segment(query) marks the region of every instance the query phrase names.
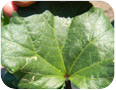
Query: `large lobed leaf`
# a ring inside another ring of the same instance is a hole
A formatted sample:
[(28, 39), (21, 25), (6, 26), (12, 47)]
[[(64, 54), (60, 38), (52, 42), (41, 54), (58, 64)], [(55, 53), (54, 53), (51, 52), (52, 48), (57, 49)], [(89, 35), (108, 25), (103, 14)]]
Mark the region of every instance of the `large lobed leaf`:
[(53, 11), (47, 10), (40, 14), (35, 14), (28, 17), (20, 17), (17, 13), (13, 13), (13, 17), (11, 18), (10, 23), (2, 28), (2, 63), (9, 71), (15, 75), (16, 79), (11, 82), (15, 87), (22, 88), (49, 88), (47, 89), (56, 88), (63, 88), (66, 78), (64, 77), (67, 73), (69, 76), (69, 80), (78, 88), (103, 88), (107, 86), (112, 82), (113, 76), (113, 67), (114, 45), (113, 47), (114, 41), (114, 31), (112, 26), (102, 10), (94, 7), (87, 12), (83, 14), (78, 16), (68, 17), (64, 17), (51, 13)]

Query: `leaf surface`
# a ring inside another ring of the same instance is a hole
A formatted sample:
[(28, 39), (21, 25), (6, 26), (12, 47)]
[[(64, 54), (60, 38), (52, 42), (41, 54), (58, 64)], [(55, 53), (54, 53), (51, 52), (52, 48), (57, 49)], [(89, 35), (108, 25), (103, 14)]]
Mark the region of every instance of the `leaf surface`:
[[(16, 79), (12, 82), (14, 86), (21, 88), (49, 88), (47, 89), (56, 88), (63, 88), (66, 78), (64, 77), (67, 73), (69, 76), (69, 80), (78, 88), (103, 88), (109, 85), (113, 78), (113, 55), (114, 45), (113, 47), (114, 39), (114, 31), (112, 26), (109, 21), (109, 20), (102, 10), (93, 7), (87, 12), (83, 14), (82, 13), (84, 9), (80, 12), (77, 13), (74, 8), (73, 12), (77, 14), (71, 13), (70, 17), (66, 16), (69, 12), (66, 10), (67, 14), (63, 14), (64, 9), (62, 4), (61, 9), (51, 9), (54, 5), (58, 5), (60, 4), (50, 3), (45, 7), (41, 7), (48, 3), (44, 2), (40, 4), (40, 10), (36, 7), (37, 5), (32, 6), (36, 12), (41, 11), (41, 13), (37, 14), (33, 11), (34, 15), (28, 16), (31, 13), (27, 13), (27, 16), (22, 16), (25, 15), (19, 11), (18, 14), (14, 11), (12, 18), (10, 19), (10, 23), (2, 28), (2, 63), (7, 69), (8, 67), (9, 72), (15, 75)], [(22, 8), (25, 12), (29, 9)], [(87, 7), (90, 8), (90, 3)], [(76, 5), (74, 2), (73, 4), (75, 7)], [(81, 2), (77, 3), (80, 5)], [(48, 8), (48, 10), (45, 9)], [(70, 4), (65, 4), (68, 5)], [(66, 9), (67, 5), (65, 8)]]

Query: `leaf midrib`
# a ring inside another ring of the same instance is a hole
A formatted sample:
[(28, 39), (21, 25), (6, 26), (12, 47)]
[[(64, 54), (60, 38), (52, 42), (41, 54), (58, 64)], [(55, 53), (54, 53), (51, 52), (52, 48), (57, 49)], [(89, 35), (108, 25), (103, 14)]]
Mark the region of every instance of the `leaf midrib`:
[[(25, 22), (23, 22), (26, 29), (27, 33), (30, 38), (31, 43), (34, 50), (39, 58), (40, 58), (46, 63), (50, 66), (61, 74), (63, 74), (60, 70), (52, 65), (43, 58), (37, 53), (33, 44), (33, 42), (30, 35), (29, 35), (27, 26), (26, 26)], [(42, 14), (42, 16), (43, 16), (43, 15)], [(24, 21), (24, 20), (23, 19), (23, 21)], [(48, 23), (48, 25), (49, 25), (49, 24)]]
[[(67, 73), (66, 69), (63, 58), (62, 51), (64, 47), (64, 45), (66, 41), (68, 34), (71, 23), (69, 24), (68, 29), (66, 33), (66, 36), (63, 42), (63, 46), (62, 44), (61, 49), (60, 49), (59, 45), (56, 34), (55, 30), (55, 26), (53, 27), (49, 24), (43, 15), (42, 16), (43, 20), (45, 20), (45, 21), (48, 25), (54, 32), (55, 39), (58, 47), (61, 59), (61, 63), (62, 62), (65, 73)], [(72, 9), (72, 4), (68, 3), (70, 8), (71, 8), (73, 14), (75, 15), (77, 12), (74, 12), (73, 7)], [(52, 8), (54, 13), (56, 13), (54, 12), (60, 8), (61, 7), (59, 7), (55, 10), (54, 11), (54, 6), (52, 4), (53, 8)], [(38, 10), (36, 11), (40, 13), (40, 9), (39, 11), (36, 7), (35, 9)], [(58, 5), (60, 6), (62, 4)], [(54, 15), (53, 17), (55, 17)], [(54, 20), (56, 19), (52, 19)], [(54, 22), (56, 21), (52, 21)], [(77, 11), (78, 11), (78, 10), (77, 9)], [(54, 25), (55, 25), (55, 24), (54, 23)]]
[(49, 27), (53, 30), (55, 39), (57, 46), (57, 47), (59, 51), (59, 53), (61, 60), (64, 70), (64, 73), (66, 73), (66, 70), (63, 58), (61, 50), (59, 46), (59, 45), (56, 34), (55, 27), (55, 20), (53, 15), (52, 14), (53, 18), (53, 22), (54, 26), (52, 27), (48, 22), (44, 16), (42, 15), (43, 20), (44, 20)]
[[(24, 21), (24, 19), (23, 21), (20, 17), (18, 18), (22, 21), (27, 33), (27, 34), (29, 37), (31, 44), (31, 45), (34, 50), (33, 52), (31, 49), (30, 49), (21, 45), (22, 44), (19, 44), (7, 39), (4, 37), (4, 39), (10, 42), (14, 43), (20, 47), (21, 47), (26, 50), (28, 50), (35, 54), (36, 55), (40, 58), (42, 59), (40, 60), (44, 60), (43, 61), (54, 69), (61, 74), (63, 74), (60, 70), (55, 67), (48, 62), (39, 55), (38, 54), (35, 50), (35, 48), (33, 44), (32, 40), (28, 32), (28, 30)], [(2, 36), (2, 38), (3, 38), (3, 37)]]

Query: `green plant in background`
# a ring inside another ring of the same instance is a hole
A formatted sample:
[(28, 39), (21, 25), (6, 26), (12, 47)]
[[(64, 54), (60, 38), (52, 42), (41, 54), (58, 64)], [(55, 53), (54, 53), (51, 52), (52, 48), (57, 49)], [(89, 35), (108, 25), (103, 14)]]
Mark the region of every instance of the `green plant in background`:
[(9, 17), (6, 16), (3, 12), (2, 10), (1, 13), (1, 27), (9, 23)]
[[(3, 78), (3, 80), (9, 87), (20, 88), (40, 89), (47, 88), (45, 89), (64, 88), (65, 84), (67, 88), (71, 88), (70, 81), (76, 88), (95, 89), (95, 88), (99, 89), (107, 87), (112, 82), (114, 74), (114, 61), (113, 63), (114, 57), (114, 31), (112, 26), (107, 16), (105, 15), (103, 10), (94, 7), (88, 2), (67, 2), (63, 3), (59, 2), (37, 2), (37, 3), (27, 8), (19, 8), (18, 13), (14, 12), (9, 24), (2, 27), (2, 36), (1, 34), (2, 40), (2, 64), (6, 67), (8, 71)], [(9, 82), (5, 82), (8, 80), (8, 76), (10, 76)]]

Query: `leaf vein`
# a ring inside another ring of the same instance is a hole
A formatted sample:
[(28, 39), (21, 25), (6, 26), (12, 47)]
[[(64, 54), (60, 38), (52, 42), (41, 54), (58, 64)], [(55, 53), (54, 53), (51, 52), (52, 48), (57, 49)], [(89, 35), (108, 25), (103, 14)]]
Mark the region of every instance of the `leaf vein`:
[[(60, 70), (59, 70), (48, 62), (44, 59), (37, 53), (33, 44), (32, 38), (31, 37), (28, 32), (28, 29), (25, 23), (24, 24), (24, 25), (26, 29), (27, 33), (30, 38), (30, 40), (32, 44), (32, 46), (38, 56), (39, 57), (47, 64), (53, 68), (60, 73), (61, 73)], [(22, 20), (22, 19), (21, 18), (21, 20)]]
[(24, 49), (33, 53), (39, 57), (42, 59), (40, 60), (42, 60), (50, 66), (57, 71), (62, 74), (59, 69), (58, 69), (49, 63), (39, 55), (35, 52), (19, 44), (15, 42), (8, 40), (7, 39), (2, 37), (4, 39), (8, 41), (9, 42), (16, 44), (18, 46), (23, 48)]
[(69, 71), (69, 75), (71, 72), (71, 71), (73, 68), (76, 62), (82, 54), (86, 49), (86, 47), (87, 49), (89, 45), (95, 42), (95, 40), (96, 40), (104, 36), (108, 31), (113, 30), (111, 29), (110, 29), (106, 31), (103, 35), (99, 36), (92, 41), (89, 42), (84, 48), (83, 50), (82, 48), (82, 50), (74, 61)]
[[(98, 80), (101, 79), (105, 79), (105, 77), (99, 77), (97, 78), (93, 77), (95, 78), (90, 78), (78, 75), (74, 75), (85, 79), (93, 80), (98, 79)], [(106, 77), (109, 78), (113, 78), (111, 77)]]
[[(63, 57), (61, 53), (62, 53), (59, 46), (59, 43), (58, 43), (57, 36), (56, 36), (55, 26), (53, 27), (48, 23), (48, 21), (45, 19), (45, 17), (42, 15), (43, 20), (48, 24), (48, 25), (53, 31), (54, 32), (55, 41), (56, 41), (57, 47), (59, 51), (59, 55), (60, 55), (61, 60), (64, 70), (66, 72), (65, 65), (64, 65)], [(54, 23), (56, 22), (54, 21)], [(52, 19), (55, 20), (55, 19)], [(53, 17), (54, 18), (54, 17)], [(55, 24), (54, 25), (55, 25)]]
[(80, 70), (76, 72), (71, 75), (72, 76), (82, 71), (90, 68), (101, 63), (102, 62), (107, 60), (111, 60), (112, 59), (113, 61), (113, 58), (107, 58), (109, 59), (105, 59), (101, 60), (94, 64), (91, 64), (91, 65)]

